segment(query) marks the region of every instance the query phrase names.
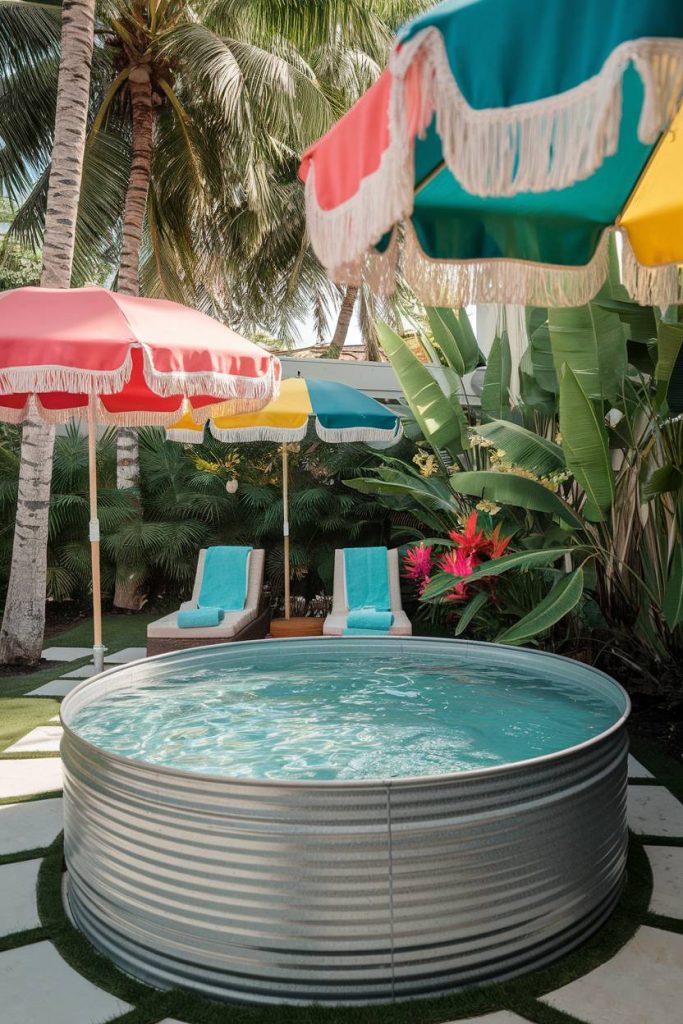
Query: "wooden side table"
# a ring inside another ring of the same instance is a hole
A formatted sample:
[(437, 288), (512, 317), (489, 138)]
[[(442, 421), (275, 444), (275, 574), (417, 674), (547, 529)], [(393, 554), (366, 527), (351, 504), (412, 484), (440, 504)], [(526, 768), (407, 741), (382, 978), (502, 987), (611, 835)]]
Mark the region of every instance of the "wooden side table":
[(324, 617), (297, 616), (288, 618), (275, 618), (271, 620), (270, 629), (270, 636), (274, 638), (303, 637), (321, 636), (323, 632)]

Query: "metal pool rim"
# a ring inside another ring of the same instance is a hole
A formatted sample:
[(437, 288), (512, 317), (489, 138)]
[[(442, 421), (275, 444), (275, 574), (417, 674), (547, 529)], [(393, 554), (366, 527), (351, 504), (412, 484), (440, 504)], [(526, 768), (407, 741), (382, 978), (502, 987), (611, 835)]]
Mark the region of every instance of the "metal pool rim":
[[(554, 653), (515, 645), (437, 637), (342, 637), (320, 636), (263, 639), (188, 648), (181, 652), (175, 651), (116, 665), (78, 684), (61, 702), (59, 714), (61, 726), (68, 736), (91, 751), (103, 754), (117, 764), (128, 764), (140, 769), (182, 778), (190, 777), (219, 783), (288, 789), (295, 788), (340, 789), (375, 788), (379, 786), (405, 785), (476, 779), (548, 763), (573, 753), (585, 750), (601, 742), (625, 725), (633, 706), (628, 693), (620, 683), (602, 670)], [(598, 676), (620, 695), (626, 707), (617, 720), (605, 730), (577, 744), (543, 755), (478, 769), (416, 776), (394, 776), (386, 778), (307, 780), (260, 779), (194, 771), (156, 764), (112, 753), (85, 739), (65, 721), (71, 705), (92, 686), (129, 669), (165, 660), (182, 658), (208, 652), (215, 654), (228, 648), (236, 654), (244, 649), (271, 643), (293, 645), (372, 645), (384, 649), (388, 643), (391, 650), (401, 649), (406, 645), (473, 647), (478, 650), (486, 648), (498, 651), (527, 652), (539, 657), (578, 667), (588, 674)]]

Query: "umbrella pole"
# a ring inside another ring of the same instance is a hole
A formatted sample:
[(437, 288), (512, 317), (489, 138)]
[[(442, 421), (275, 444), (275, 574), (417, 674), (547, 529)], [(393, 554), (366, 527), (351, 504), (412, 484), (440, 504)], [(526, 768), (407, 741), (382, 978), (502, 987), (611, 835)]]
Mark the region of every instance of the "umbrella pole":
[(96, 673), (102, 672), (104, 665), (104, 647), (102, 641), (101, 594), (100, 571), (100, 541), (99, 522), (97, 514), (96, 438), (97, 425), (95, 411), (96, 396), (90, 395), (88, 407), (88, 451), (90, 512), (89, 535), (91, 547), (93, 614), (93, 629), (94, 633), (93, 660)]
[(290, 560), (289, 537), (288, 500), (288, 448), (287, 443), (282, 443), (282, 471), (283, 493), (283, 533), (284, 555), (284, 587), (285, 609), (285, 619), (290, 619), (291, 615), (290, 590)]

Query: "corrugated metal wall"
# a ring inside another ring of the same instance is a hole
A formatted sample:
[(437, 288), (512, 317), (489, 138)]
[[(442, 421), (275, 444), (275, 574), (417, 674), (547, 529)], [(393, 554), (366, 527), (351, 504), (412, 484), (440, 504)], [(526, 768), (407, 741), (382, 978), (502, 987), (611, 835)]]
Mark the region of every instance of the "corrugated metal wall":
[[(67, 729), (63, 740), (66, 855), (71, 909), (79, 926), (95, 945), (128, 971), (160, 987), (187, 986), (214, 997), (251, 1001), (365, 1002), (416, 997), (510, 976), (563, 955), (599, 926), (618, 899), (625, 866), (627, 835), (625, 811), (627, 739), (624, 725), (568, 753), (519, 766), (424, 780), (377, 783), (263, 783), (215, 778), (126, 761), (99, 751)], [(91, 689), (110, 689), (118, 680), (115, 672), (77, 691), (73, 705), (81, 706)]]

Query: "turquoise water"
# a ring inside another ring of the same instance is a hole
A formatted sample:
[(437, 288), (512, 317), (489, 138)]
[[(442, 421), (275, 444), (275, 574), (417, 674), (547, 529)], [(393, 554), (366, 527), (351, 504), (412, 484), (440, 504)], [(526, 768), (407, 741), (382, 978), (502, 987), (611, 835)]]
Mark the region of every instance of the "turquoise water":
[(417, 651), (415, 655), (347, 656), (330, 658), (317, 651), (304, 659), (274, 650), (272, 641), (266, 657), (206, 656), (206, 665), (196, 654), (169, 667), (160, 662), (128, 672), (131, 683), (77, 711), (67, 724), (85, 739), (111, 753), (161, 766), (241, 778), (295, 780), (344, 780), (429, 775), (486, 768), (555, 752), (583, 741), (609, 728), (623, 712), (618, 691), (604, 678), (570, 662), (520, 652), (492, 655), (490, 648), (460, 650), (453, 657)]

